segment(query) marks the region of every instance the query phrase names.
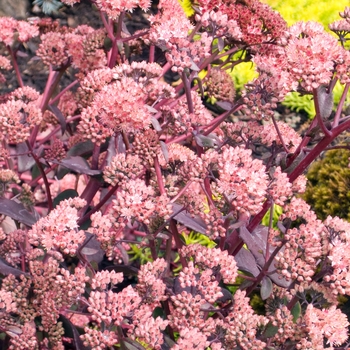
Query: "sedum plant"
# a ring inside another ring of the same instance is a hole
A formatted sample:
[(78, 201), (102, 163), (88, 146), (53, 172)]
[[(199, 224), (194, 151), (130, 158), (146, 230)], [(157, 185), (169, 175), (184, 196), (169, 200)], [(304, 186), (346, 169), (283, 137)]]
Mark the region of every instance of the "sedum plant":
[[(344, 115), (344, 103), (349, 87), (350, 54), (344, 46), (350, 27), (350, 7), (340, 14), (343, 19), (330, 25), (341, 43), (317, 22), (299, 22), (289, 28), (283, 18), (268, 6), (256, 0), (243, 1), (199, 0), (194, 7), (195, 14), (189, 21), (177, 0), (160, 0), (157, 13), (148, 15), (149, 27), (130, 33), (124, 22), (126, 16), (132, 20), (136, 6), (147, 12), (150, 1), (94, 0), (93, 4), (100, 13), (103, 28), (95, 29), (87, 25), (69, 29), (49, 19), (35, 19), (28, 22), (0, 17), (0, 42), (9, 55), (0, 57), (0, 67), (16, 75), (19, 87), (2, 97), (0, 107), (0, 258), (0, 327), (2, 347), (10, 349), (212, 349), (347, 349), (349, 321), (338, 305), (338, 298), (350, 294), (349, 266), (350, 224), (335, 216), (320, 220), (307, 203), (299, 197), (306, 187), (305, 169), (350, 127), (349, 116)], [(315, 116), (303, 138), (287, 125), (274, 119), (274, 108), (293, 90), (313, 97)], [(18, 61), (31, 40), (39, 40), (36, 56), (48, 70), (44, 91), (25, 85)], [(259, 76), (244, 87), (240, 96), (233, 94), (225, 72), (242, 63), (253, 61)], [(332, 92), (338, 80), (343, 90), (334, 116)], [(218, 110), (212, 113), (202, 104), (205, 95), (214, 97)], [(163, 78), (176, 73), (182, 80), (175, 88)], [(245, 115), (247, 122), (230, 123), (230, 117), (238, 112)], [(75, 78), (66, 86), (59, 84), (66, 72)], [(249, 303), (262, 299), (258, 309)], [(74, 5), (80, 1), (64, 0), (66, 5)], [(141, 60), (143, 50), (149, 59)]]

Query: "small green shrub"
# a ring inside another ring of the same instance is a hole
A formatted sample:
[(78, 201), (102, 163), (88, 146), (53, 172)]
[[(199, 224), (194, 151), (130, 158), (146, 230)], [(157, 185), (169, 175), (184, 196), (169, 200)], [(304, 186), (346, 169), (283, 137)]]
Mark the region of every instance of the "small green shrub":
[(350, 221), (350, 212), (349, 208), (350, 198), (350, 168), (348, 167), (350, 154), (349, 150), (340, 149), (328, 151), (323, 159), (314, 163), (310, 168), (307, 175), (309, 182), (305, 193), (304, 198), (312, 207), (315, 211), (320, 219), (324, 219), (329, 215), (339, 217)]

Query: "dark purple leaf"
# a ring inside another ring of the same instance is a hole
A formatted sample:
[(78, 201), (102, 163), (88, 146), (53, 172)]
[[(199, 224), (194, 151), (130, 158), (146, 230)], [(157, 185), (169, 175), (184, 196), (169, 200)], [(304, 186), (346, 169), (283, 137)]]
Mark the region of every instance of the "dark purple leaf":
[(225, 101), (218, 101), (217, 100), (216, 105), (225, 110), (229, 110), (232, 109), (233, 104), (231, 102)]
[(200, 70), (200, 69), (196, 63), (191, 59), (191, 66), (190, 68), (191, 70), (199, 72)]
[[(240, 227), (240, 237), (241, 237), (251, 253), (252, 253), (256, 260), (258, 265), (263, 268), (265, 264), (266, 246), (268, 231), (268, 227), (260, 225), (250, 234), (246, 227)], [(282, 275), (275, 272), (275, 264), (276, 260), (275, 259), (268, 268), (268, 272), (269, 276), (273, 282), (282, 287), (287, 287), (292, 283), (285, 279)], [(269, 252), (270, 256), (274, 251), (275, 247), (271, 246)]]
[[(107, 151), (106, 164), (109, 165), (114, 157), (115, 157), (117, 153), (116, 146), (116, 140), (115, 136), (112, 136), (109, 141)], [(117, 152), (120, 153), (125, 153), (125, 149), (123, 152)], [(120, 136), (122, 135), (118, 135), (118, 137)]]
[(0, 274), (7, 276), (11, 274), (15, 276), (16, 277), (23, 275), (29, 275), (29, 274), (24, 272), (9, 265), (2, 259), (0, 257)]
[(218, 40), (218, 45), (217, 43), (218, 47), (218, 50), (221, 52), (224, 48), (224, 39), (223, 41), (222, 37), (220, 37), (216, 40)]
[(32, 226), (37, 220), (36, 217), (25, 208), (22, 203), (19, 203), (9, 199), (4, 198), (0, 198), (0, 214), (2, 214), (10, 217), (15, 220), (20, 222), (28, 226)]
[(65, 133), (67, 124), (64, 116), (58, 107), (54, 105), (48, 105), (48, 107), (51, 111), (57, 118), (59, 122), (60, 126), (61, 124), (61, 129), (62, 135)]
[(269, 298), (272, 293), (273, 289), (273, 285), (270, 279), (266, 275), (262, 280), (261, 282), (260, 295), (262, 299), (263, 300), (267, 300), (265, 299)]
[(88, 232), (85, 232), (86, 238), (87, 243), (82, 245), (83, 247), (81, 251), (81, 253), (85, 255), (86, 259), (90, 262), (95, 261), (96, 263), (100, 263), (103, 260), (105, 252), (102, 249), (100, 243), (96, 238), (95, 236)]
[(254, 257), (251, 252), (246, 249), (242, 248), (235, 256), (235, 258), (237, 265), (238, 269), (242, 271), (247, 272), (256, 277), (260, 274), (260, 270), (257, 265), (256, 259)]
[(124, 22), (123, 20), (122, 23), (122, 32), (129, 36), (131, 36), (131, 35), (127, 28), (125, 23)]
[(124, 339), (123, 342), (125, 347), (130, 350), (145, 350), (145, 348), (139, 343), (133, 340), (128, 338), (129, 339)]
[(69, 149), (67, 153), (68, 156), (79, 156), (92, 154), (92, 153), (94, 146), (94, 145), (91, 140), (89, 140), (79, 143), (78, 143)]
[(162, 131), (162, 129), (159, 122), (155, 117), (151, 117), (151, 122), (153, 127), (155, 131), (160, 132)]
[(162, 141), (160, 141), (160, 144), (162, 152), (166, 162), (170, 161), (169, 160), (169, 158), (168, 149), (166, 143)]
[(18, 155), (18, 171), (20, 172), (24, 172), (32, 168), (35, 163), (35, 161), (33, 157), (29, 155), (29, 151), (27, 146), (25, 142), (16, 145), (16, 152)]
[(95, 170), (91, 169), (89, 165), (85, 159), (79, 156), (71, 156), (73, 157), (68, 157), (62, 160), (61, 162), (53, 161), (53, 163), (59, 164), (73, 171), (81, 174), (92, 175), (97, 175), (101, 174), (101, 170)]
[(73, 339), (74, 341), (74, 349), (79, 350), (88, 350), (92, 348), (84, 346), (83, 342), (78, 331), (75, 326), (71, 323), (71, 321), (61, 314), (60, 313), (59, 320), (61, 322), (65, 331), (65, 336), (66, 336)]
[[(181, 211), (181, 212), (174, 216), (173, 218), (185, 226), (199, 233), (205, 234), (207, 229), (206, 226), (205, 222), (200, 218), (199, 217), (195, 217), (193, 218), (190, 214), (185, 211)], [(173, 208), (173, 213), (177, 213), (182, 207), (181, 205), (174, 203), (172, 204)]]

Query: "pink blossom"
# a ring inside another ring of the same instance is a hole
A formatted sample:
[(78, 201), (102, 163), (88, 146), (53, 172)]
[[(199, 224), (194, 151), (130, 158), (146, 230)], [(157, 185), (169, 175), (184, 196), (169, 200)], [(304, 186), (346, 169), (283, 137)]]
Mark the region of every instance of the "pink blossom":
[[(323, 26), (315, 22), (298, 22), (291, 27), (286, 35), (287, 39), (287, 44), (285, 48), (285, 58), (289, 67), (289, 72), (293, 75), (295, 80), (300, 82), (301, 86), (307, 91), (311, 91), (323, 84), (327, 84), (332, 77), (335, 65), (342, 62), (343, 50), (338, 44), (336, 39), (332, 36), (324, 31)], [(323, 54), (327, 51), (327, 55)]]
[(36, 246), (44, 246), (47, 251), (54, 249), (58, 249), (66, 254), (75, 255), (79, 245), (85, 240), (85, 234), (83, 230), (79, 230), (77, 222), (79, 218), (77, 214), (79, 209), (85, 205), (85, 201), (77, 197), (76, 198), (63, 201), (47, 216), (41, 219), (33, 225), (32, 229), (28, 233), (28, 238), (31, 243)]
[(256, 159), (252, 159), (251, 154), (251, 150), (246, 150), (238, 147), (234, 148), (229, 148), (225, 147), (219, 159), (219, 170), (218, 191), (228, 197), (232, 204), (233, 208), (239, 212), (248, 212), (252, 214), (256, 213), (260, 209), (265, 197), (268, 183), (267, 176), (265, 172), (265, 168), (261, 161)]
[(1, 33), (0, 34), (0, 41), (7, 45), (11, 46), (16, 39), (22, 42), (26, 42), (33, 37), (37, 36), (39, 33), (38, 27), (34, 24), (29, 23), (24, 21), (18, 21), (13, 18), (7, 17), (1, 17), (0, 20)]
[(96, 0), (96, 4), (99, 9), (103, 11), (107, 14), (109, 18), (116, 20), (123, 11), (128, 11), (132, 12), (136, 7), (140, 6), (143, 10), (147, 10), (150, 6), (150, 1), (148, 0), (141, 0), (143, 1), (137, 0)]

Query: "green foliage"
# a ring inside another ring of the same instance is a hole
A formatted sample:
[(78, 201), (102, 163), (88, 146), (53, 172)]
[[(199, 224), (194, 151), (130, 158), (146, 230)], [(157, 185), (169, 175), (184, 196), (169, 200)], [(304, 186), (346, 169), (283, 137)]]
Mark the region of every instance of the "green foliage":
[[(280, 216), (283, 212), (283, 208), (280, 206), (275, 204), (273, 207), (273, 212), (272, 227), (275, 228), (277, 227), (277, 222)], [(262, 224), (265, 226), (269, 226), (270, 216), (270, 209), (265, 215), (262, 220)]]
[(243, 62), (236, 66), (235, 66), (233, 70), (229, 70), (227, 71), (233, 79), (236, 90), (241, 91), (244, 87), (244, 85), (256, 78), (258, 77), (258, 74), (255, 69), (255, 65), (251, 62)]
[(146, 262), (151, 262), (153, 261), (151, 253), (150, 248), (146, 247), (147, 248), (142, 248), (137, 244), (131, 244), (130, 246), (130, 250), (127, 251), (129, 255), (131, 255), (130, 261), (139, 260), (141, 265), (148, 263)]
[(305, 0), (291, 0), (287, 1), (283, 0), (262, 0), (266, 3), (279, 12), (289, 25), (291, 25), (298, 21), (317, 21), (322, 23), (327, 29), (329, 23), (339, 19), (339, 12), (344, 10), (345, 6), (349, 6), (349, 0), (340, 0), (336, 1), (322, 0), (315, 1)]
[(295, 92), (291, 92), (286, 95), (286, 96), (282, 104), (289, 108), (298, 112), (303, 111), (307, 113), (309, 117), (311, 117), (315, 116), (315, 109), (313, 100), (311, 95), (305, 95), (301, 96), (299, 93)]
[(199, 244), (209, 248), (214, 248), (216, 245), (216, 243), (208, 238), (207, 236), (200, 233), (195, 232), (191, 231), (189, 235), (182, 233), (182, 237), (186, 245), (197, 244)]
[(337, 150), (328, 151), (323, 159), (314, 163), (308, 172), (307, 176), (309, 181), (306, 192), (303, 196), (306, 201), (310, 204), (317, 214), (319, 218), (324, 219), (329, 215), (339, 217), (350, 221), (349, 201), (350, 199), (350, 168), (348, 167), (350, 154), (350, 151), (341, 149)]
[(184, 11), (187, 17), (194, 15), (195, 11), (193, 10), (191, 0), (178, 0)]

